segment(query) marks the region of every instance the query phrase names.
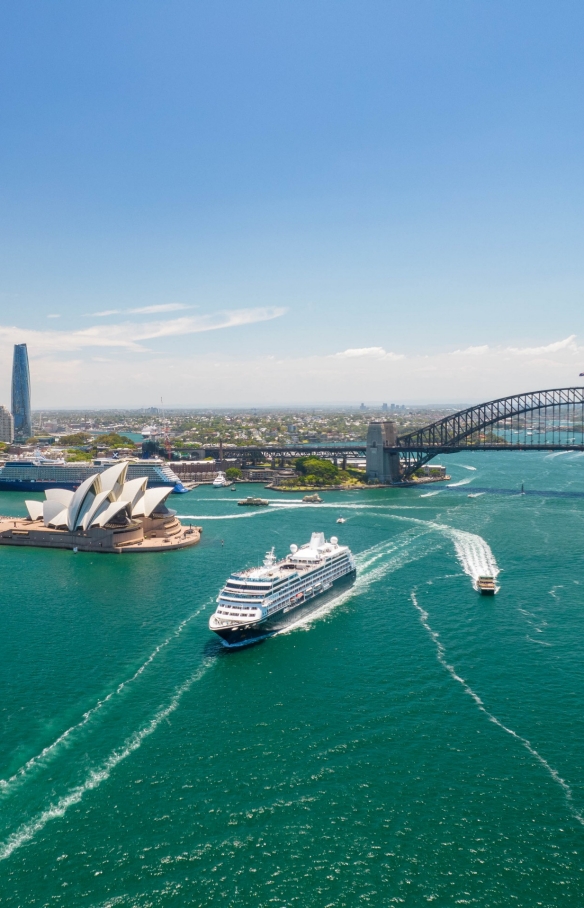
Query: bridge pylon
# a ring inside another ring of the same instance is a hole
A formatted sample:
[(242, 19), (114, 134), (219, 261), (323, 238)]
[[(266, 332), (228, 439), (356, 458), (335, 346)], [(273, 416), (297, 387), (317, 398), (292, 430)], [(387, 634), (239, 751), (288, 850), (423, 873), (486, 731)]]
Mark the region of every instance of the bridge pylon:
[(395, 422), (389, 421), (374, 421), (369, 424), (367, 436), (366, 461), (367, 480), (374, 482), (378, 482), (383, 484), (400, 482), (401, 478), (400, 455), (395, 449), (397, 444), (397, 428)]

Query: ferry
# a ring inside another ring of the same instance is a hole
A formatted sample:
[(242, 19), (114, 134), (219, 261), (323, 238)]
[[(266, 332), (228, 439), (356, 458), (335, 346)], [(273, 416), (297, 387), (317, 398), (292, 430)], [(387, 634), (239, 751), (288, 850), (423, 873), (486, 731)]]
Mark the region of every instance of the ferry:
[(257, 641), (274, 634), (314, 611), (352, 586), (356, 578), (356, 566), (354, 557), (349, 548), (340, 544), (336, 536), (326, 541), (323, 532), (312, 533), (310, 541), (299, 548), (296, 544), (290, 545), (290, 554), (278, 562), (273, 548), (267, 553), (261, 567), (252, 568), (231, 574), (218, 596), (216, 610), (209, 620), (209, 629), (219, 635), (227, 647), (240, 647)]
[[(75, 490), (90, 476), (104, 471), (120, 461), (114, 458), (98, 458), (92, 461), (67, 463), (46, 458), (41, 459), (34, 457), (30, 460), (22, 460), (6, 461), (0, 468), (0, 491), (40, 492), (52, 489), (63, 489)], [(174, 493), (183, 493), (188, 491), (168, 464), (160, 459), (135, 460), (129, 463), (127, 476), (128, 480), (144, 477), (148, 478), (148, 487), (162, 487), (172, 485)]]
[(268, 499), (265, 499), (257, 497), (248, 497), (248, 498), (238, 501), (238, 506), (269, 506), (270, 503)]
[(495, 579), (491, 576), (484, 575), (478, 577), (477, 582), (477, 590), (483, 595), (495, 595), (496, 589)]

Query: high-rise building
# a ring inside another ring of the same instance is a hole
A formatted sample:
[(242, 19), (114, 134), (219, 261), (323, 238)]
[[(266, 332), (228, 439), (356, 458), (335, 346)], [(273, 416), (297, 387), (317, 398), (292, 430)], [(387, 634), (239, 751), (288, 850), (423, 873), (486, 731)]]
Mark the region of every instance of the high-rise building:
[(14, 421), (11, 413), (5, 407), (0, 405), (0, 442), (12, 443), (14, 439)]
[(15, 439), (20, 441), (27, 440), (32, 434), (30, 390), (30, 379), (27, 348), (26, 344), (16, 344), (14, 348), (12, 383), (12, 413), (14, 420), (14, 431)]

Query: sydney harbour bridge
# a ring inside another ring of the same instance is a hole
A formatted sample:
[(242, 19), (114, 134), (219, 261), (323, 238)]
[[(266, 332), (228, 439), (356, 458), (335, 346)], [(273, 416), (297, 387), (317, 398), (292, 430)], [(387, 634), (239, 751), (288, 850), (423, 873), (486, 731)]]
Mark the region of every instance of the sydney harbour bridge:
[(394, 484), (403, 483), (434, 457), (465, 451), (485, 450), (508, 451), (545, 450), (584, 451), (584, 387), (573, 387), (529, 392), (497, 399), (461, 410), (407, 434), (397, 435), (395, 424), (390, 421), (374, 421), (370, 423), (366, 441), (345, 442), (337, 444), (263, 445), (241, 447), (205, 446), (205, 456), (234, 459), (242, 464), (264, 462), (283, 463), (293, 458), (309, 455), (328, 458), (345, 466), (348, 458), (366, 458), (367, 476), (370, 481)]

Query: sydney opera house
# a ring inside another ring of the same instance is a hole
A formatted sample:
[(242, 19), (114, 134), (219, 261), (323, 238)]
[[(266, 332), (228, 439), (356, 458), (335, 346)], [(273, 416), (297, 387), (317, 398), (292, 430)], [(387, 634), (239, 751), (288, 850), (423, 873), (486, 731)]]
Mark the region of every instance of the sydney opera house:
[(183, 527), (174, 512), (165, 505), (173, 486), (147, 489), (147, 477), (126, 480), (128, 461), (121, 461), (103, 472), (90, 476), (74, 492), (66, 489), (50, 489), (45, 492), (45, 500), (26, 500), (28, 518), (14, 518), (0, 517), (0, 544), (73, 549), (77, 551), (126, 552), (165, 551), (194, 545), (200, 540), (200, 527)]

